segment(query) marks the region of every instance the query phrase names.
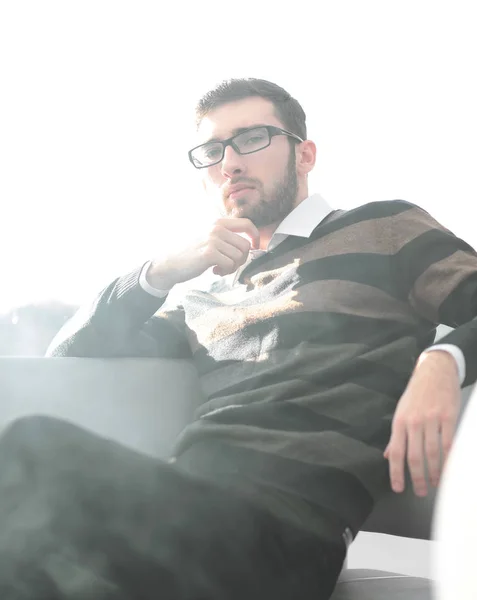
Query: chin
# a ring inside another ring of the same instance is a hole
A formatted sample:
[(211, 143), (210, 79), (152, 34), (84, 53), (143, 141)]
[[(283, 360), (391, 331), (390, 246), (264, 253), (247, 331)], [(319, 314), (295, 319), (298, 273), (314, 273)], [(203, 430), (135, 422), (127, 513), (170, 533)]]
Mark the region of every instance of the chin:
[(234, 206), (228, 209), (227, 210), (227, 216), (233, 217), (236, 218), (251, 218), (249, 215), (254, 212), (245, 204), (244, 204), (240, 206)]

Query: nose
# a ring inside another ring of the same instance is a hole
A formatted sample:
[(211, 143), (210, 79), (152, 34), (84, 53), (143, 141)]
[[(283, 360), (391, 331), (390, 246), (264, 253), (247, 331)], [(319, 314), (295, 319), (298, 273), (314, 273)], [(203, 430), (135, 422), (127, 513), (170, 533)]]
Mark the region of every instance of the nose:
[(243, 160), (243, 156), (236, 152), (231, 145), (230, 145), (225, 148), (224, 156), (221, 165), (221, 173), (226, 177), (230, 177), (242, 173), (244, 169)]

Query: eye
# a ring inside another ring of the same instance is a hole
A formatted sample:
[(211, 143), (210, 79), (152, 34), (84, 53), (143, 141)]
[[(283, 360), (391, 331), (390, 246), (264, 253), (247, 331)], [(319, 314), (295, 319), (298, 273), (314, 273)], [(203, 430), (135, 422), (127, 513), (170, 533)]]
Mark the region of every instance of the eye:
[(221, 152), (221, 148), (217, 147), (213, 147), (204, 150), (204, 154), (207, 159), (213, 159), (217, 158), (220, 154)]
[(252, 136), (245, 141), (246, 144), (253, 144), (261, 142), (264, 140), (264, 136), (260, 135), (255, 135), (253, 136)]

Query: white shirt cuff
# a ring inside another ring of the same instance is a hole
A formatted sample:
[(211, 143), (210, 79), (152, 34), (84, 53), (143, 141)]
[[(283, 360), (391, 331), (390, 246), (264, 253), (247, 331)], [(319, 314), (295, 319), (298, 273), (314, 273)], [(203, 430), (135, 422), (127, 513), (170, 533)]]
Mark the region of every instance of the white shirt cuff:
[(141, 271), (139, 279), (139, 283), (142, 289), (152, 295), (158, 298), (165, 298), (168, 294), (170, 290), (162, 290), (155, 288), (149, 284), (146, 278), (146, 274), (152, 261), (148, 261), (143, 267)]
[(438, 344), (424, 350), (426, 353), (431, 351), (440, 350), (445, 351), (452, 355), (455, 360), (457, 365), (460, 383), (462, 385), (464, 382), (466, 375), (466, 364), (464, 354), (460, 348), (452, 344)]

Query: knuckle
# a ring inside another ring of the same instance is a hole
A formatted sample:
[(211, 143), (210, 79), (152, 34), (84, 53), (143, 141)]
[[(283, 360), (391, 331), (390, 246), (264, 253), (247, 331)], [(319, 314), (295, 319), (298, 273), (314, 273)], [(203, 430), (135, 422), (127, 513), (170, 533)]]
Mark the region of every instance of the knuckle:
[(215, 255), (216, 251), (214, 246), (212, 244), (208, 244), (203, 250), (202, 254), (204, 258), (209, 259), (213, 259)]
[(218, 237), (222, 231), (223, 229), (223, 225), (218, 221), (216, 221), (212, 227), (209, 234), (209, 237)]
[(251, 246), (251, 243), (249, 238), (247, 237), (239, 236), (238, 242), (240, 249), (244, 252), (248, 252)]
[(391, 460), (396, 461), (402, 459), (404, 455), (404, 451), (402, 448), (398, 447), (393, 447), (390, 451), (389, 455), (390, 455)]
[(242, 253), (238, 252), (236, 252), (232, 258), (231, 256), (231, 259), (235, 267), (236, 269), (244, 263), (242, 256), (243, 257)]
[(245, 248), (241, 247), (243, 248), (238, 248), (239, 259), (241, 262), (241, 264), (245, 263), (249, 255), (249, 248)]
[(419, 415), (409, 415), (406, 421), (407, 428), (414, 431), (421, 428), (423, 424), (423, 420), (421, 416)]
[(452, 440), (446, 440), (442, 442), (442, 446), (444, 453), (448, 453), (450, 450), (452, 446)]
[(207, 263), (211, 265), (214, 264), (219, 264), (220, 262), (220, 258), (216, 250), (213, 246), (209, 246), (204, 250), (203, 254), (203, 258)]
[(394, 419), (394, 428), (402, 429), (406, 424), (406, 419), (405, 415), (401, 414), (396, 414), (396, 415)]
[(438, 459), (439, 457), (439, 452), (437, 447), (433, 446), (431, 447), (429, 447), (427, 451), (427, 456), (429, 460), (434, 461)]
[(408, 463), (409, 465), (414, 467), (419, 465), (420, 463), (420, 458), (418, 454), (413, 452), (409, 454), (408, 455)]
[(233, 266), (233, 261), (225, 257), (223, 257), (218, 261), (217, 261), (220, 267), (223, 271), (223, 272), (228, 274), (228, 273), (232, 272)]
[(440, 416), (441, 421), (447, 423), (452, 423), (454, 420), (455, 416), (453, 412), (454, 411), (447, 410), (443, 410)]
[(427, 416), (428, 420), (432, 421), (436, 421), (440, 419), (441, 418), (441, 414), (439, 410), (434, 408), (433, 408), (428, 411)]

